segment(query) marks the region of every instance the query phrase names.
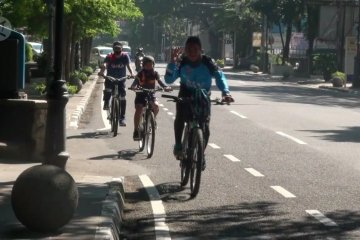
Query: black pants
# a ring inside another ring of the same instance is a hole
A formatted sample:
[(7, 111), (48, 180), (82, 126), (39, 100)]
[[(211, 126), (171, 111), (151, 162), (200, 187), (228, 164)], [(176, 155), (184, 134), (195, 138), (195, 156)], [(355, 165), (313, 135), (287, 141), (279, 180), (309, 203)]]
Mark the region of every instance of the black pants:
[[(174, 122), (175, 142), (176, 146), (181, 144), (182, 136), (184, 128), (184, 124), (187, 120), (192, 118), (191, 109), (189, 105), (185, 103), (177, 103), (176, 106), (176, 117)], [(205, 149), (206, 147), (209, 139), (210, 133), (209, 127), (210, 119), (210, 115), (204, 123), (204, 130), (205, 128), (204, 137)], [(178, 97), (191, 97), (192, 93), (192, 92), (185, 87), (181, 85)]]
[[(125, 119), (126, 107), (126, 89), (125, 82), (119, 82), (118, 85), (118, 89), (120, 97), (120, 119), (118, 120), (122, 120)], [(111, 97), (114, 86), (114, 83), (107, 79), (105, 79), (104, 86), (105, 84), (105, 88), (103, 98), (105, 105), (109, 105), (109, 101)]]

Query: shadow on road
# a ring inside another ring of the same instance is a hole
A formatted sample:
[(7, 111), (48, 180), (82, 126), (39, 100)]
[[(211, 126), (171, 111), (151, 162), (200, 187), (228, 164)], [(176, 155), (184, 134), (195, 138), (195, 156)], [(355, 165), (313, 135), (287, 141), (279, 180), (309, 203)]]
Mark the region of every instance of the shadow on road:
[(188, 201), (192, 199), (190, 195), (190, 189), (187, 189), (180, 186), (180, 182), (172, 182), (168, 183), (165, 183), (157, 185), (156, 186), (157, 189), (159, 193), (161, 200), (165, 202), (184, 202)]
[(337, 142), (352, 142), (356, 143), (360, 142), (360, 127), (344, 127), (344, 129), (342, 130), (300, 130), (304, 132), (309, 132), (317, 134), (316, 136), (311, 136), (314, 137), (320, 138), (323, 140)]
[(225, 238), (238, 239), (327, 239), (327, 237), (333, 237), (330, 239), (352, 239), (349, 232), (358, 230), (360, 226), (360, 215), (358, 212), (344, 211), (329, 212), (325, 214), (340, 225), (337, 227), (327, 227), (320, 223), (312, 217), (304, 212), (304, 218), (297, 220), (292, 220), (284, 217), (287, 213), (280, 211), (277, 207), (278, 203), (272, 202), (243, 202), (236, 205), (230, 205), (207, 208), (200, 210), (195, 210), (177, 211), (167, 215), (167, 223), (182, 226), (180, 231), (171, 231), (172, 238), (187, 236), (196, 236), (200, 239), (221, 239)]
[(67, 139), (84, 139), (88, 138), (95, 139), (102, 139), (113, 138), (113, 137), (109, 132), (105, 131), (103, 132), (89, 132), (81, 133), (80, 135), (76, 135), (68, 136)]
[(244, 86), (232, 86), (230, 91), (238, 91), (250, 94), (256, 95), (261, 98), (267, 101), (277, 102), (294, 103), (310, 104), (314, 105), (327, 106), (339, 106), (349, 108), (360, 108), (360, 97), (346, 93), (330, 91), (324, 91), (316, 89), (288, 86), (250, 86), (252, 87)]
[(144, 154), (138, 151), (140, 150), (136, 149), (128, 149), (126, 150), (122, 150), (120, 151), (116, 154), (101, 155), (99, 156), (89, 158), (89, 160), (103, 160), (107, 159), (118, 160), (130, 160), (134, 161), (145, 160), (148, 158), (144, 155), (144, 157), (139, 159), (139, 158), (134, 159), (136, 158), (134, 157), (142, 155)]
[(93, 220), (98, 218), (101, 213), (103, 202), (108, 192), (108, 188), (106, 184), (101, 184), (79, 183), (77, 184), (79, 192), (79, 203), (73, 219), (66, 225), (62, 228), (55, 232), (49, 233), (41, 233), (30, 231), (17, 220), (12, 210), (10, 197), (12, 186), (15, 182), (5, 182), (0, 184), (0, 239), (80, 239), (93, 239), (98, 224), (101, 224), (101, 220)]

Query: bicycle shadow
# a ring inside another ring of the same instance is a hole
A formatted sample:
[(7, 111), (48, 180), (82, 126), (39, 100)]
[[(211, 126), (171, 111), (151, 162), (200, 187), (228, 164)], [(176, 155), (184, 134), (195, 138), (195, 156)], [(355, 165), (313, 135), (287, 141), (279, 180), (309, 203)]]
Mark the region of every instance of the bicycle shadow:
[[(180, 185), (180, 182), (167, 182), (169, 183), (164, 183), (156, 185), (156, 187), (159, 193), (160, 197), (161, 200), (165, 202), (185, 202), (189, 201), (193, 199), (190, 194), (190, 190)], [(187, 190), (186, 193), (182, 191)]]
[[(112, 154), (102, 155), (94, 157), (89, 158), (89, 160), (104, 160), (108, 159), (117, 160), (122, 160), (137, 161), (141, 161), (146, 160), (148, 159), (146, 155), (145, 156), (143, 152), (139, 152), (139, 150), (137, 149), (128, 149), (124, 150), (120, 150), (117, 154)], [(144, 156), (142, 157), (136, 157), (138, 156)]]

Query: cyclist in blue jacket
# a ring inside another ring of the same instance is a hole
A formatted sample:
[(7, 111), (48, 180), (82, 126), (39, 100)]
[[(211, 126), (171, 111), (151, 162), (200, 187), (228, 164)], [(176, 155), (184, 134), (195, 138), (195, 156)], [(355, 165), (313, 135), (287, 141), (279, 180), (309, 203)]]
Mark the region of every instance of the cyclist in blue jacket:
[[(225, 102), (232, 102), (234, 101), (230, 94), (226, 78), (224, 74), (216, 65), (210, 57), (202, 54), (202, 47), (200, 38), (196, 36), (190, 36), (186, 41), (184, 54), (181, 53), (181, 49), (177, 48), (173, 49), (171, 56), (171, 61), (167, 67), (165, 77), (165, 82), (169, 84), (173, 83), (176, 79), (180, 78), (180, 86), (179, 97), (191, 97), (193, 92), (191, 89), (195, 87), (199, 87), (206, 90), (209, 95), (213, 77), (215, 78), (217, 87), (221, 90), (224, 103)], [(188, 110), (185, 104), (176, 103), (176, 116), (174, 124), (175, 138), (174, 154), (177, 158), (182, 152), (181, 139)], [(209, 128), (209, 124), (210, 118), (207, 118), (205, 125), (205, 134), (204, 132), (205, 147), (207, 145), (210, 133)], [(178, 59), (181, 54), (182, 56), (181, 60)], [(203, 168), (205, 170), (205, 162)]]

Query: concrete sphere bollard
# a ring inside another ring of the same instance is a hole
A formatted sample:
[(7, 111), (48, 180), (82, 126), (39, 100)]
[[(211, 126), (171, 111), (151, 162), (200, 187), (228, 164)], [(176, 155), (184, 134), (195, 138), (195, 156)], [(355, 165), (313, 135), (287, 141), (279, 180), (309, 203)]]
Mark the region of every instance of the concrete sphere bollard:
[(13, 209), (18, 220), (30, 230), (41, 232), (51, 232), (60, 228), (69, 222), (73, 216), (78, 204), (78, 190), (74, 180), (64, 169), (51, 165), (37, 165), (29, 168), (20, 174), (13, 187), (11, 199)]

